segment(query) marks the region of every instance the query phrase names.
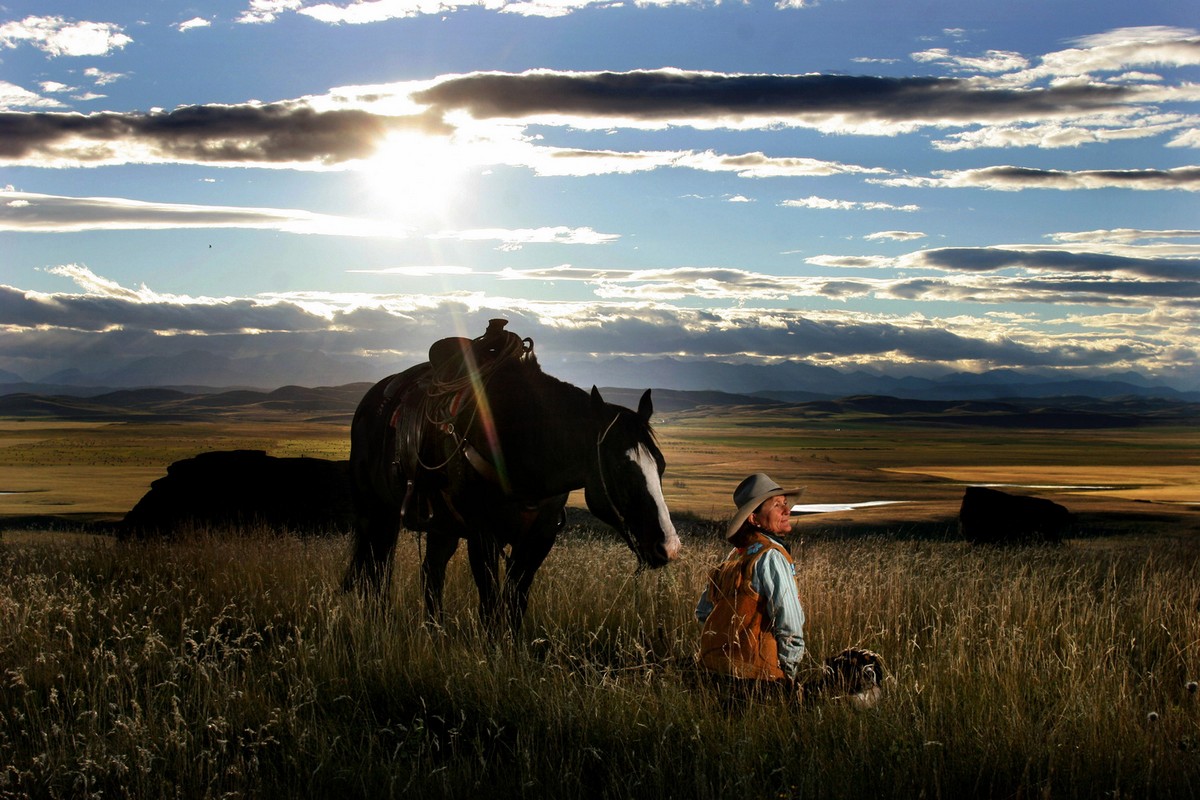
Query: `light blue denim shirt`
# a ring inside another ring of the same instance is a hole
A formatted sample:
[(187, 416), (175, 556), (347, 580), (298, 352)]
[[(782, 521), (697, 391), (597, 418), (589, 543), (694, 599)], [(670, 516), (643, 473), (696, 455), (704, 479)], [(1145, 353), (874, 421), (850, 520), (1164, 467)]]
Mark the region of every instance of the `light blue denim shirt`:
[[(772, 547), (756, 563), (751, 578), (751, 588), (766, 601), (766, 614), (777, 642), (780, 666), (784, 673), (790, 677), (795, 678), (805, 651), (805, 643), (803, 632), (805, 617), (796, 586), (794, 568), (782, 553)], [(714, 608), (708, 594), (706, 585), (695, 610), (696, 619), (703, 625)], [(756, 544), (747, 549), (748, 555), (753, 555), (762, 545)]]

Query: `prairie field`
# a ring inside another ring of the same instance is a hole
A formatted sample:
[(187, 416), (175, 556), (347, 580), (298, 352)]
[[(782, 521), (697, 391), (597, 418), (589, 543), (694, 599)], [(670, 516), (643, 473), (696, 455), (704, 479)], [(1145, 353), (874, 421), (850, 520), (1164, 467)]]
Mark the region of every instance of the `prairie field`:
[(345, 543), (338, 539), (303, 540), (261, 532), (197, 531), (175, 543), (130, 543), (63, 533), (6, 534), (0, 561), (0, 797), (466, 797), (847, 797), (863, 795), (898, 797), (1194, 797), (1200, 787), (1200, 635), (1198, 550), (1191, 541), (1105, 547), (978, 549), (960, 543), (878, 539), (807, 540), (798, 556), (812, 662), (853, 643), (878, 650), (889, 666), (882, 703), (866, 711), (833, 701), (811, 708), (768, 702), (734, 706), (698, 676), (692, 658), (698, 629), (691, 617), (697, 587), (724, 547), (710, 537), (688, 537), (686, 558), (662, 571), (634, 574), (631, 554), (603, 535), (571, 530), (540, 572), (530, 615), (517, 642), (492, 641), (475, 626), (473, 588), (462, 558), (452, 561), (446, 629), (434, 632), (421, 625), (415, 539), (402, 540), (391, 595), (379, 606), (337, 589)]
[[(669, 468), (663, 483), (686, 545), (682, 559), (663, 570), (635, 572), (633, 555), (606, 530), (577, 514), (535, 581), (527, 623), (515, 640), (488, 637), (476, 626), (474, 588), (462, 553), (451, 562), (444, 629), (424, 626), (417, 575), (422, 542), (403, 533), (388, 596), (378, 603), (339, 591), (348, 548), (344, 535), (305, 538), (259, 529), (191, 528), (170, 541), (128, 542), (95, 533), (95, 523), (120, 518), (172, 461), (212, 449), (255, 448), (277, 455), (345, 458), (345, 428), (313, 423), (68, 424), (50, 421), (0, 423), (0, 492), (0, 591), (0, 797), (546, 797), (964, 797), (1193, 797), (1200, 793), (1200, 496), (1199, 431), (1180, 429), (1057, 431), (913, 429), (851, 421), (837, 428), (763, 417), (682, 415), (656, 425)], [(775, 702), (733, 703), (696, 671), (693, 607), (707, 571), (725, 552), (718, 533), (737, 479), (755, 470), (808, 487), (802, 503), (896, 503), (800, 517), (794, 537), (811, 670), (847, 645), (867, 646), (883, 655), (888, 670), (882, 702), (869, 710), (834, 701), (804, 708)], [(1063, 546), (975, 547), (956, 539), (955, 518), (964, 483), (997, 483), (1061, 502), (1077, 517)]]

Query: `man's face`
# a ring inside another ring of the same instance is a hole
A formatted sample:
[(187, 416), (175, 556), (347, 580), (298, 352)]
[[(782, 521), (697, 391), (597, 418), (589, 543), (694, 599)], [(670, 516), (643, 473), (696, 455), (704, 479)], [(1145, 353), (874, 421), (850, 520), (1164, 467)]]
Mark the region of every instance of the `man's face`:
[(784, 536), (791, 532), (790, 505), (788, 499), (782, 495), (767, 499), (749, 518), (752, 523), (772, 534), (779, 536)]

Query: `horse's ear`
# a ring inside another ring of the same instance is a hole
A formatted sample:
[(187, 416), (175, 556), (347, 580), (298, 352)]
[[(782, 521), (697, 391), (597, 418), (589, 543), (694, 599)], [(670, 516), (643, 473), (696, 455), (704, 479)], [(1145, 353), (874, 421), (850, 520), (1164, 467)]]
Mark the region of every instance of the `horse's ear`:
[(647, 389), (642, 396), (639, 403), (638, 414), (644, 422), (649, 422), (653, 412), (653, 408), (651, 398), (651, 390)]
[(594, 384), (591, 390), (591, 408), (594, 415), (598, 415), (604, 410), (605, 402), (602, 398), (598, 389)]

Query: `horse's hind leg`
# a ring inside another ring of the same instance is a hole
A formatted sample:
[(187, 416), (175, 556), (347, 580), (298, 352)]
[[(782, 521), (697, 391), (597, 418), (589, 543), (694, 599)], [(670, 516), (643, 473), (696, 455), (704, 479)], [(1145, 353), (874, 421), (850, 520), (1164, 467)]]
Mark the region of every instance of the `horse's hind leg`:
[(359, 508), (356, 518), (351, 560), (343, 581), (343, 589), (348, 591), (357, 588), (378, 595), (387, 584), (390, 577), (392, 558), (396, 544), (400, 525), (397, 512), (391, 507), (381, 503), (372, 503), (369, 509)]
[(443, 621), (443, 595), (447, 566), (458, 546), (459, 538), (455, 535), (434, 529), (426, 534), (426, 551), (421, 567), (421, 574), (427, 620), (433, 625), (441, 625)]

